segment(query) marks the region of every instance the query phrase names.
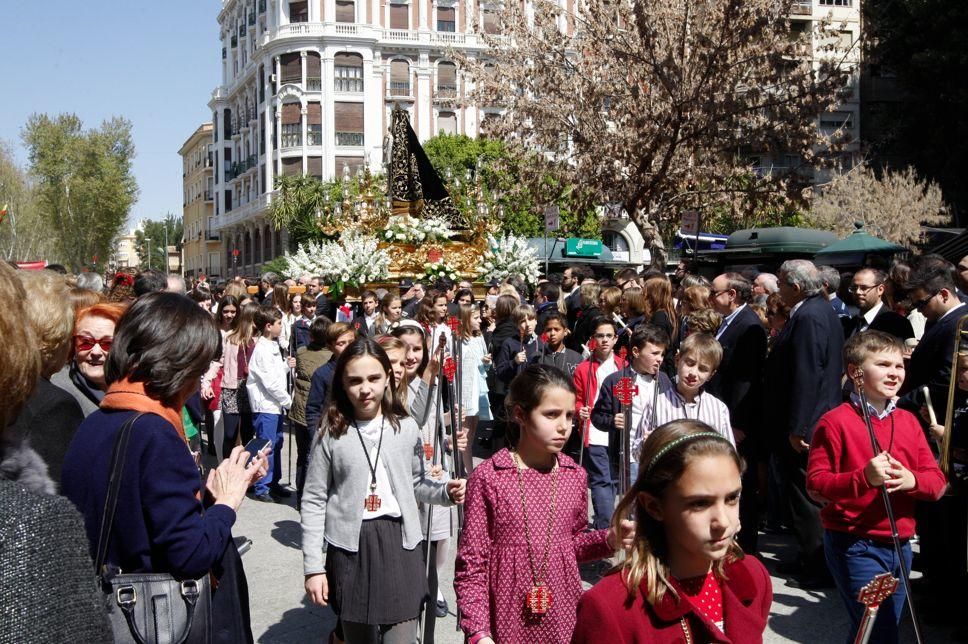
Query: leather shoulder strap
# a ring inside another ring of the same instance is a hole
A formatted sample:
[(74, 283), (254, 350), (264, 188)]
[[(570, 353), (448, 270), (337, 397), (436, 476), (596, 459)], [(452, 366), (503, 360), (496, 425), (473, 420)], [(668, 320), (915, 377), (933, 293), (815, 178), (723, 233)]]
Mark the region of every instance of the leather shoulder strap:
[(115, 439), (111, 458), (108, 488), (99, 533), (95, 564), (96, 574), (100, 575), (104, 566), (119, 495), (122, 475), (132, 428), (134, 424), (144, 413), (136, 413), (121, 426)]

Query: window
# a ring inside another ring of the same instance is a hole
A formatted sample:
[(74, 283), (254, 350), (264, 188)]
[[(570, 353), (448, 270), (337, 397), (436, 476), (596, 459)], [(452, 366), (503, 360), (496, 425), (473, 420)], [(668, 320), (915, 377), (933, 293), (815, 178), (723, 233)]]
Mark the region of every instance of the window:
[(847, 51), (851, 49), (853, 42), (853, 34), (849, 31), (839, 31), (836, 44), (836, 48), (842, 51)]
[(390, 94), (393, 96), (410, 96), (410, 86), (409, 63), (404, 60), (393, 60), (391, 63)]
[(291, 83), (299, 84), (302, 80), (302, 67), (301, 54), (297, 52), (283, 54), (280, 56), (281, 78), (282, 84)]
[(457, 122), (455, 113), (451, 112), (441, 112), (438, 114), (437, 125), (437, 129), (439, 133), (451, 135), (457, 135)]
[(352, 92), (359, 93), (363, 92), (363, 57), (357, 54), (342, 53), (336, 53), (334, 60), (334, 91), (339, 92)]
[(390, 4), (390, 29), (409, 29), (409, 5), (405, 4)]
[(355, 4), (353, 0), (336, 0), (336, 8), (335, 13), (336, 22), (345, 23), (356, 23), (355, 8)]
[(297, 103), (287, 103), (282, 106), (281, 127), (281, 148), (299, 147), (302, 143), (301, 138), (301, 106)]
[(842, 129), (849, 130), (852, 128), (852, 116), (851, 112), (843, 111), (835, 111), (830, 113), (821, 114), (820, 119), (820, 129), (821, 133), (828, 136), (833, 134)]
[(319, 102), (311, 102), (307, 104), (307, 145), (312, 146), (318, 146), (322, 145), (322, 128), (321, 105)]
[(307, 157), (307, 175), (312, 176), (322, 181), (322, 157)]
[(497, 12), (493, 10), (484, 10), (482, 13), (482, 31), (486, 34), (496, 34), (500, 32), (500, 21)]
[(335, 102), (334, 107), (334, 114), (336, 142), (336, 146), (364, 146), (364, 103)]
[(440, 62), (437, 68), (437, 96), (444, 98), (452, 98), (456, 97), (457, 91), (456, 64), (449, 62)]
[(321, 91), (321, 59), (319, 53), (315, 52), (308, 52), (306, 61), (307, 65), (306, 91)]
[(304, 0), (303, 1), (293, 2), (289, 2), (289, 9), (290, 23), (301, 23), (308, 22), (309, 17), (308, 14), (308, 1)]
[(359, 157), (339, 156), (335, 156), (335, 166), (336, 176), (340, 178), (344, 177), (344, 167), (348, 169), (351, 175), (356, 175), (363, 166), (363, 158)]
[(819, 0), (819, 5), (824, 6), (850, 7), (852, 6), (852, 0)]
[(450, 7), (439, 7), (437, 11), (437, 32), (456, 32), (456, 13), (454, 8)]

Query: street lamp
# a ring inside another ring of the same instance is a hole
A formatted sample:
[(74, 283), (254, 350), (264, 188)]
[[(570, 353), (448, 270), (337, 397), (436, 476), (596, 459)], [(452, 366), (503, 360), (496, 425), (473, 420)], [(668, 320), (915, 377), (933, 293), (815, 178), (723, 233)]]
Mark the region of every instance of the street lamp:
[(150, 263), (151, 255), (151, 237), (145, 237), (147, 253), (147, 269), (151, 271), (151, 261)]

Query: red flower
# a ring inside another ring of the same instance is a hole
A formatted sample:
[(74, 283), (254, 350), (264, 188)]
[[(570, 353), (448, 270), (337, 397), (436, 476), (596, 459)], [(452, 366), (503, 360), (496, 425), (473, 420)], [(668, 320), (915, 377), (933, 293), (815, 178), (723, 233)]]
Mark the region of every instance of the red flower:
[(134, 279), (132, 275), (127, 273), (116, 273), (114, 280), (114, 284), (119, 285), (133, 287)]
[(540, 338), (543, 343), (547, 343), (548, 341), (548, 335), (546, 332), (541, 334)]
[(588, 341), (587, 346), (590, 351), (595, 351), (597, 348), (597, 340), (593, 338)]

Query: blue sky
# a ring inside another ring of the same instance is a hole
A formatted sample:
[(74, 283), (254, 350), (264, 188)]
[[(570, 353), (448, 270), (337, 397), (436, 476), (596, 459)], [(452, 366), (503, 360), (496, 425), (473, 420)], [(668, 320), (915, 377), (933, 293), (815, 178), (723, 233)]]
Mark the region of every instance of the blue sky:
[(182, 183), (179, 147), (200, 124), (211, 119), (207, 104), (213, 89), (220, 80), (220, 46), (216, 18), (221, 6), (220, 0), (65, 0), (25, 1), (3, 0), (0, 39), (0, 138), (13, 146), (17, 160), (24, 166), (27, 158), (19, 134), (30, 113), (76, 112), (86, 127), (95, 127), (112, 115), (124, 116), (132, 122), (136, 155), (133, 168), (141, 192), (128, 220), (131, 226), (142, 219), (161, 219), (168, 210), (178, 217), (182, 211)]

